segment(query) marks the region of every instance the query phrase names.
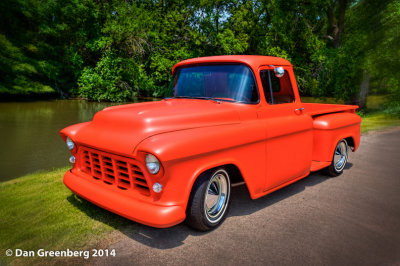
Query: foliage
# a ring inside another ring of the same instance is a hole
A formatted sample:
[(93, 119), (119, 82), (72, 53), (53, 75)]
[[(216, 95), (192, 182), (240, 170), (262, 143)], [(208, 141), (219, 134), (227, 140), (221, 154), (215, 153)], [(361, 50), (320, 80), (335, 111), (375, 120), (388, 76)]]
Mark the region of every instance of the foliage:
[(101, 101), (125, 101), (131, 98), (133, 91), (129, 84), (121, 78), (125, 75), (126, 69), (124, 66), (124, 60), (110, 53), (104, 55), (94, 68), (90, 67), (85, 67), (78, 81), (78, 84), (80, 88), (79, 93), (81, 97)]
[(331, 97), (354, 103), (359, 101), (361, 84), (366, 84), (367, 93), (400, 95), (400, 35), (399, 31), (400, 17), (400, 3), (394, 0), (375, 1), (371, 0), (313, 0), (307, 1), (295, 0), (277, 1), (211, 0), (192, 1), (174, 0), (168, 1), (152, 0), (130, 1), (64, 0), (2, 0), (0, 4), (0, 94), (25, 94), (51, 91), (101, 101), (126, 101), (138, 96), (150, 96), (161, 97), (167, 94), (172, 66), (180, 60), (201, 56), (228, 54), (254, 54), (279, 56), (290, 60), (293, 64), (300, 90), (303, 95), (322, 97)]

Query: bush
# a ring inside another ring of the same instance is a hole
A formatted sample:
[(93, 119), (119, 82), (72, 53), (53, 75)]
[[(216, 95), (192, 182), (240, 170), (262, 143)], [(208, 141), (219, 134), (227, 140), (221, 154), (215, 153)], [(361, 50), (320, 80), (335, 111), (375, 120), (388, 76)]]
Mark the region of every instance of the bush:
[(104, 55), (94, 68), (90, 67), (85, 67), (78, 81), (78, 92), (80, 96), (90, 100), (105, 101), (127, 101), (133, 98), (133, 90), (130, 85), (129, 82), (123, 79), (124, 74), (123, 59), (110, 52)]

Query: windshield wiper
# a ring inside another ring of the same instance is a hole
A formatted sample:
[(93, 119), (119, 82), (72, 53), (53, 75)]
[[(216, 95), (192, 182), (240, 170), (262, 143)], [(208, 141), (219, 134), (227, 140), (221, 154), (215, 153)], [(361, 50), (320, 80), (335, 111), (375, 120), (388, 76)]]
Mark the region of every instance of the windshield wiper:
[(191, 97), (194, 99), (209, 100), (210, 100), (220, 103), (218, 102), (222, 102), (220, 100), (210, 97), (199, 96), (197, 97)]
[(217, 98), (219, 97), (215, 98), (212, 98), (219, 101), (232, 102), (237, 102), (237, 101), (233, 99), (221, 98)]
[(221, 101), (231, 102), (235, 102), (237, 101), (223, 98), (221, 98), (207, 97), (203, 96), (176, 96), (172, 97), (164, 98), (164, 100), (173, 99), (180, 99), (178, 98), (187, 99), (192, 99), (209, 100), (214, 101), (218, 103), (222, 102)]
[(215, 101), (220, 102), (220, 100), (215, 100), (215, 99), (211, 97), (195, 96), (174, 96), (172, 97), (164, 98), (164, 100), (173, 99), (196, 99), (207, 100), (211, 100)]

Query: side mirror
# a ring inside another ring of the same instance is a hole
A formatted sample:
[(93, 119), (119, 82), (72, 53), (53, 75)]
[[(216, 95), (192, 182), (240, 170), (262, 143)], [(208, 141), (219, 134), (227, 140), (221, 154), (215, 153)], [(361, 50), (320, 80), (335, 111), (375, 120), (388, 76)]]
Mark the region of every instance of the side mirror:
[(276, 67), (275, 69), (274, 67), (274, 72), (276, 77), (281, 78), (285, 73), (284, 69), (281, 67)]

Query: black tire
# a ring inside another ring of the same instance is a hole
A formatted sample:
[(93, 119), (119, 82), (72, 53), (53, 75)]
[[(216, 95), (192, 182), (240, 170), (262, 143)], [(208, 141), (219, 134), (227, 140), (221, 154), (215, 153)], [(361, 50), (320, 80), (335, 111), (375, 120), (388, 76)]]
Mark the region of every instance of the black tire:
[(348, 158), (348, 145), (346, 140), (345, 139), (341, 139), (336, 146), (333, 154), (332, 161), (329, 167), (326, 168), (326, 174), (332, 177), (335, 177), (341, 175), (347, 162)]
[(229, 205), (231, 187), (230, 186), (230, 180), (228, 172), (223, 167), (202, 173), (195, 182), (191, 193), (186, 212), (187, 217), (186, 220), (187, 224), (194, 229), (201, 231), (208, 231), (213, 229), (220, 225), (226, 216)]

